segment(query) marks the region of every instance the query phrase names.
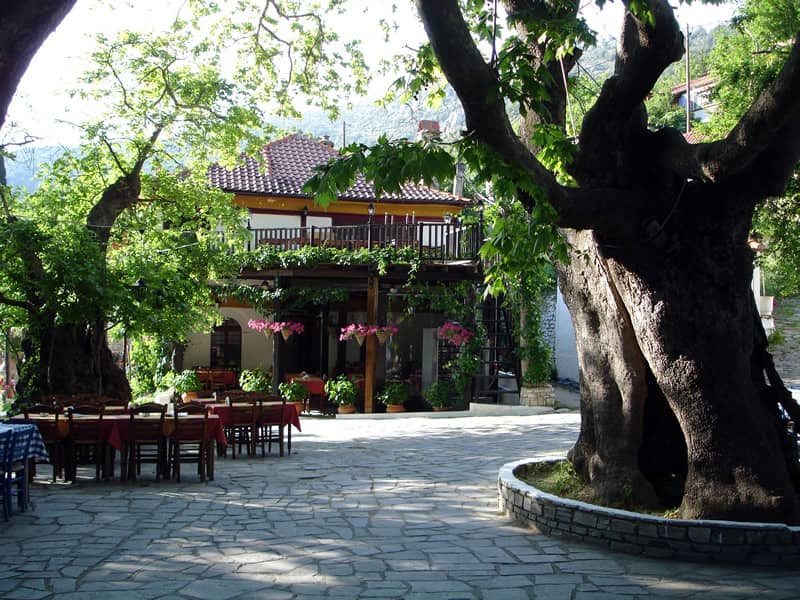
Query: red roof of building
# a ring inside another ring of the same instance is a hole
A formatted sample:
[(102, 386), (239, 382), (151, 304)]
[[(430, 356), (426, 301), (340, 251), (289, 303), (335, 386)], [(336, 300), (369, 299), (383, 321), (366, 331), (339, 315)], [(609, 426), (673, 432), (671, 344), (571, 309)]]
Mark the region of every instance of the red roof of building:
[[(717, 84), (715, 78), (711, 75), (706, 75), (691, 80), (690, 85), (692, 92), (702, 93)], [(673, 98), (675, 98), (686, 92), (686, 83), (684, 82), (673, 87), (671, 91)]]
[[(229, 170), (217, 164), (209, 167), (209, 177), (212, 185), (228, 192), (286, 197), (297, 197), (310, 198), (309, 194), (302, 192), (303, 185), (314, 173), (312, 168), (324, 164), (339, 155), (331, 145), (298, 133), (266, 144), (261, 151), (264, 162), (264, 168), (253, 158), (245, 157), (244, 164)], [(382, 194), (380, 202), (466, 204), (465, 200), (451, 194), (413, 183), (402, 185), (401, 193)], [(354, 185), (338, 196), (341, 200), (376, 201), (373, 188), (360, 173)]]

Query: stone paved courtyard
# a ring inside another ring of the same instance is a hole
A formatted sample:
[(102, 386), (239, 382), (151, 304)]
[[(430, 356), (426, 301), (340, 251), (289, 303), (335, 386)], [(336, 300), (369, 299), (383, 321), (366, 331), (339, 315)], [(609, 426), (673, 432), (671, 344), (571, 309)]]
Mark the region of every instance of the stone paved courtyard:
[(219, 460), (216, 481), (204, 485), (189, 477), (180, 484), (147, 480), (134, 484), (81, 482), (75, 485), (37, 483), (33, 490), (34, 510), (0, 525), (0, 597), (33, 600), (41, 598), (76, 599), (186, 598), (225, 600), (234, 598), (279, 599), (419, 598), (432, 599), (541, 599), (680, 598), (696, 599), (797, 598), (800, 574), (768, 568), (702, 565), (644, 559), (542, 536), (517, 526), (497, 512), (496, 478), (501, 463), (542, 453), (564, 453), (577, 435), (579, 419), (576, 411), (529, 416), (389, 419), (381, 420), (303, 419), (304, 432), (294, 437), (294, 453), (284, 458)]

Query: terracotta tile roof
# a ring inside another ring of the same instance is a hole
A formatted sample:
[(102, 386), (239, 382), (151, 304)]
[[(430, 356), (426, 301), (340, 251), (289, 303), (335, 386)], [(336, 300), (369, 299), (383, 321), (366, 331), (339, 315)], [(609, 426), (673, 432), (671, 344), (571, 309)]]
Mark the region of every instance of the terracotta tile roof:
[(705, 135), (694, 130), (683, 134), (684, 138), (688, 143), (692, 144), (696, 144), (706, 142), (710, 140)]
[[(716, 85), (716, 79), (711, 75), (706, 75), (690, 80), (690, 86), (693, 92), (700, 93)], [(673, 98), (677, 97), (686, 92), (686, 84), (685, 82), (672, 87), (671, 91)]]
[[(229, 170), (215, 164), (210, 167), (208, 172), (211, 184), (226, 191), (237, 193), (310, 198), (308, 194), (302, 192), (303, 185), (312, 176), (314, 167), (323, 164), (338, 155), (337, 151), (328, 144), (308, 137), (302, 134), (294, 134), (264, 145), (261, 151), (265, 166), (261, 167), (255, 159), (246, 156), (243, 164)], [(385, 194), (380, 197), (380, 202), (467, 204), (465, 200), (451, 194), (413, 183), (403, 184), (400, 194)], [(339, 196), (341, 200), (375, 201), (375, 193), (360, 173), (354, 185)]]

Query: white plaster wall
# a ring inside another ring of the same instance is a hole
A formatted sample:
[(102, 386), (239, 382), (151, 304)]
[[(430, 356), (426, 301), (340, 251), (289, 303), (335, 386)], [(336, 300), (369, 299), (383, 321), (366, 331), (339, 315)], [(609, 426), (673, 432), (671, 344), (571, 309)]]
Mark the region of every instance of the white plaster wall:
[(579, 381), (578, 360), (574, 330), (571, 318), (559, 288), (557, 292), (556, 306), (555, 345), (555, 358), (557, 375), (561, 379), (568, 379), (577, 382)]
[(306, 222), (308, 227), (314, 226), (315, 227), (328, 227), (332, 226), (332, 217), (308, 216)]
[(281, 215), (257, 213), (250, 213), (250, 224), (253, 229), (279, 228), (284, 227), (301, 227), (301, 219), (300, 215)]
[[(242, 369), (253, 369), (257, 368), (268, 370), (272, 368), (273, 352), (272, 338), (267, 338), (264, 334), (249, 328), (247, 324), (250, 319), (265, 318), (253, 310), (248, 308), (220, 307), (220, 313), (226, 318), (231, 318), (236, 320), (242, 328), (242, 348), (241, 353)], [(210, 361), (210, 333), (201, 333), (195, 332), (189, 335), (187, 347), (184, 356), (184, 368), (190, 368), (200, 366), (208, 366)]]

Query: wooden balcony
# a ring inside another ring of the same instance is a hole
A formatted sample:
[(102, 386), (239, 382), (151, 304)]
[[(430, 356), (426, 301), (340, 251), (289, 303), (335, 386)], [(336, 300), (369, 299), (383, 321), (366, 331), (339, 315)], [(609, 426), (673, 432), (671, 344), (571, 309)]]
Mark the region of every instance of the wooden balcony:
[(275, 246), (283, 250), (297, 249), (306, 246), (314, 246), (349, 249), (393, 247), (398, 248), (412, 248), (419, 253), (419, 258), (426, 262), (445, 262), (476, 261), (482, 241), (481, 224), (435, 223), (413, 223), (383, 224), (374, 223), (356, 225), (321, 227), (298, 227), (259, 229), (251, 229), (252, 235), (248, 245), (249, 250), (265, 245)]

